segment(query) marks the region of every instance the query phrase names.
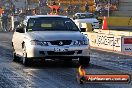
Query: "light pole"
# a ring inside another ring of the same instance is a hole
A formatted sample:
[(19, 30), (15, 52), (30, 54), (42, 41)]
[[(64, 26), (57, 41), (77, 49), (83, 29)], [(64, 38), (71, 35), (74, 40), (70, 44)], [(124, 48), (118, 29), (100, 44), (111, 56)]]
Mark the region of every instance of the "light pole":
[(80, 4), (78, 5), (79, 9), (79, 12), (82, 12), (80, 11), (81, 5), (80, 0), (79, 1)]
[(26, 2), (27, 4), (26, 0), (25, 1), (25, 11), (26, 9)]
[(110, 15), (110, 1), (108, 1), (108, 18)]
[(28, 8), (28, 3), (29, 5), (28, 0), (25, 0), (25, 10), (29, 9)]

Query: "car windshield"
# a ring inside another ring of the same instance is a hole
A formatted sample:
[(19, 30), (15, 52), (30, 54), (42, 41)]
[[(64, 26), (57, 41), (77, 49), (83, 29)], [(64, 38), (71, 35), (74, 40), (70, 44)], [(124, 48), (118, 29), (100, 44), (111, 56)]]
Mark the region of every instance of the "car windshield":
[(80, 19), (91, 18), (95, 18), (95, 15), (91, 13), (87, 13), (89, 14), (77, 14), (77, 17)]
[(30, 18), (27, 24), (27, 31), (79, 31), (78, 27), (77, 27), (73, 21), (69, 18), (54, 17), (41, 17), (37, 18)]

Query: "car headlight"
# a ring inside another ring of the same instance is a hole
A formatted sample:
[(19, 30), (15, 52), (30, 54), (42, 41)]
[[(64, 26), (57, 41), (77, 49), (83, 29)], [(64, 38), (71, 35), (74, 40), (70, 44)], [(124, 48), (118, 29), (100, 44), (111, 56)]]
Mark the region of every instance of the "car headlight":
[(77, 40), (73, 42), (73, 45), (80, 45), (80, 42)]
[(79, 44), (84, 45), (88, 45), (88, 41), (87, 40), (83, 40), (79, 42), (81, 43)]
[(73, 42), (73, 45), (88, 45), (88, 42), (90, 41), (86, 40), (77, 40)]
[(44, 41), (32, 40), (31, 41), (31, 45), (37, 45), (44, 46), (48, 46), (48, 42)]

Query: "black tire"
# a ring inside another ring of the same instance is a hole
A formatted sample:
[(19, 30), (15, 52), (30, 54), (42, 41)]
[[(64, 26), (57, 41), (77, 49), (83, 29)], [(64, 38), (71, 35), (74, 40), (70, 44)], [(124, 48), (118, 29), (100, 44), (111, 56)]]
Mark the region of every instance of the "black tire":
[(28, 57), (23, 57), (22, 60), (23, 65), (26, 66), (31, 66), (32, 62), (33, 62), (32, 59), (26, 58)]
[(79, 77), (79, 74), (77, 72), (77, 76), (76, 79), (77, 77), (77, 82), (80, 84), (84, 84), (85, 78), (83, 77)]
[(88, 66), (90, 61), (90, 56), (88, 57), (80, 57), (79, 60), (80, 65), (84, 66)]
[(45, 65), (46, 61), (45, 59), (41, 59), (40, 61), (40, 65), (43, 65), (41, 66)]
[(74, 65), (72, 63), (72, 59), (64, 59), (63, 61), (64, 65)]
[(23, 51), (22, 62), (24, 66), (31, 66), (31, 64), (33, 60), (29, 58), (27, 58), (26, 47), (24, 43), (23, 46)]
[(19, 61), (18, 57), (14, 51), (13, 53), (13, 61), (15, 62)]
[(80, 84), (84, 84), (84, 83), (79, 76), (78, 78), (77, 76), (77, 82)]
[(72, 59), (64, 59), (65, 64), (66, 63), (68, 63), (72, 62)]
[(20, 61), (20, 58), (16, 55), (14, 47), (12, 45), (13, 53), (13, 61), (16, 62)]

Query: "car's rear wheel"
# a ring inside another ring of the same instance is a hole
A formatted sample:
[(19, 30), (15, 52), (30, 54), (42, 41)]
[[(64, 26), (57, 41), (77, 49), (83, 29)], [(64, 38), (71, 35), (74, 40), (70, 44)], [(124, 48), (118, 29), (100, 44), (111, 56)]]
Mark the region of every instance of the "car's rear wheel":
[(90, 56), (86, 57), (80, 57), (79, 60), (80, 65), (84, 66), (88, 66), (90, 61)]
[(22, 61), (23, 65), (28, 66), (30, 66), (33, 60), (28, 58), (27, 59), (26, 47), (24, 43), (23, 48), (23, 54)]

